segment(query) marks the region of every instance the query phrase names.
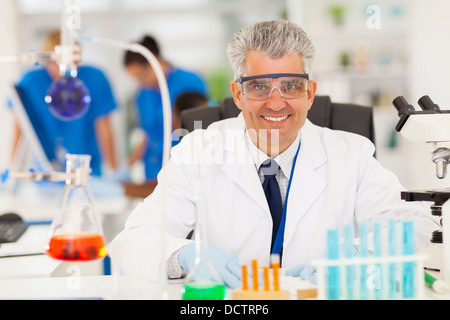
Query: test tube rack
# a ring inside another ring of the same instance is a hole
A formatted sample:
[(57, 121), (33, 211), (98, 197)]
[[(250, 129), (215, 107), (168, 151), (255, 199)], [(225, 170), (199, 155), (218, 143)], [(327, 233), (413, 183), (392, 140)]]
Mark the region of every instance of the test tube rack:
[(289, 292), (280, 288), (279, 281), (279, 273), (280, 263), (273, 263), (271, 268), (273, 277), (273, 285), (270, 287), (270, 267), (264, 267), (263, 269), (264, 279), (263, 288), (259, 288), (258, 269), (258, 265), (257, 260), (252, 260), (252, 288), (250, 288), (248, 278), (248, 270), (247, 265), (242, 265), (242, 288), (233, 290), (232, 295), (233, 300), (285, 300), (289, 299)]
[[(344, 300), (359, 300), (374, 299), (385, 300), (408, 299), (421, 299), (424, 294), (424, 273), (423, 265), (428, 256), (423, 254), (416, 254), (414, 251), (400, 254), (390, 252), (386, 254), (375, 253), (354, 257), (347, 256), (343, 258), (335, 256), (331, 258), (314, 260), (312, 264), (316, 267), (317, 277), (317, 298), (321, 300), (329, 299)], [(380, 234), (374, 234), (374, 248), (380, 247)], [(409, 234), (402, 233), (402, 239), (414, 237), (414, 231)], [(367, 250), (367, 238), (364, 249)]]
[[(335, 267), (339, 268), (339, 276), (341, 285), (339, 289), (338, 300), (353, 300), (378, 299), (382, 300), (407, 299), (421, 299), (424, 295), (424, 290), (423, 261), (427, 259), (426, 255), (419, 254), (417, 255), (406, 255), (390, 257), (375, 257), (331, 260), (323, 259), (314, 261), (311, 263), (317, 267), (317, 299), (322, 300), (329, 299), (329, 290), (334, 290), (328, 284), (327, 278), (329, 268)], [(402, 276), (401, 265), (405, 263), (410, 263), (414, 265), (414, 293), (410, 296), (404, 294), (405, 289), (402, 285)], [(394, 280), (392, 295), (389, 295), (389, 290), (385, 290), (391, 285), (389, 282), (390, 272), (394, 272), (392, 276)], [(353, 268), (353, 276), (351, 282), (351, 289), (346, 280), (350, 277), (348, 268)], [(388, 271), (393, 265), (396, 271)], [(353, 295), (348, 295), (349, 290), (353, 291)], [(366, 283), (362, 283), (361, 279), (366, 279)], [(364, 272), (366, 274), (361, 277)]]

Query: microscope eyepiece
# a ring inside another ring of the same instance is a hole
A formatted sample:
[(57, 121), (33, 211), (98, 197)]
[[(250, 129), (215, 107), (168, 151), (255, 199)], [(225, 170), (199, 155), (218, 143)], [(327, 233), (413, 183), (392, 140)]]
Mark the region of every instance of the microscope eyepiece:
[(398, 96), (398, 97), (394, 99), (392, 103), (397, 110), (398, 112), (398, 116), (401, 117), (406, 114), (412, 112), (416, 111), (415, 110), (413, 106), (409, 104), (403, 96)]
[(430, 97), (428, 95), (424, 95), (426, 96), (421, 97), (418, 101), (419, 106), (425, 111), (427, 110), (431, 110), (440, 111), (440, 107), (432, 101)]

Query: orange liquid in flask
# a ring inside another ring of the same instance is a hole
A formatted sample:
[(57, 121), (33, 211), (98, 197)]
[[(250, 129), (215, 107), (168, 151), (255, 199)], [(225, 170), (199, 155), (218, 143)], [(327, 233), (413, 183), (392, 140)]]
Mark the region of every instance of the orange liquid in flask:
[(50, 257), (61, 260), (80, 261), (85, 261), (94, 260), (106, 256), (105, 242), (103, 236), (99, 234), (93, 234), (82, 233), (78, 234), (62, 234), (53, 236), (50, 241), (47, 249), (47, 253)]

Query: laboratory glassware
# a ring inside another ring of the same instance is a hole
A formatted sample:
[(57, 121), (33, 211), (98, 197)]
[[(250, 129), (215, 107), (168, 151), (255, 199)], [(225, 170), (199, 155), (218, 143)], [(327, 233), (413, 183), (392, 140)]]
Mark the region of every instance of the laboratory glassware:
[(200, 180), (199, 189), (200, 194), (197, 206), (196, 217), (197, 215), (196, 224), (194, 229), (195, 249), (195, 260), (194, 265), (189, 272), (185, 279), (182, 296), (182, 300), (224, 300), (226, 291), (224, 284), (220, 276), (211, 262), (208, 257), (207, 234), (206, 230), (207, 208), (208, 198)]
[(91, 97), (88, 90), (82, 80), (78, 79), (76, 69), (73, 69), (58, 80), (53, 82), (49, 88), (45, 100), (49, 107), (50, 112), (57, 118), (63, 120), (68, 121), (77, 119), (83, 116), (87, 111), (91, 101)]
[[(340, 300), (340, 292), (341, 288), (340, 281), (340, 268), (337, 266), (330, 266), (327, 271), (328, 271), (327, 275), (328, 279), (328, 290), (327, 295), (329, 300)], [(327, 230), (327, 258), (330, 259), (335, 259), (335, 260), (339, 259), (339, 230)]]
[(74, 120), (83, 116), (89, 107), (91, 100), (89, 92), (82, 80), (78, 79), (78, 67), (81, 60), (81, 49), (76, 40), (75, 26), (71, 24), (73, 23), (72, 9), (75, 5), (73, 0), (64, 0), (61, 4), (61, 26), (60, 45), (55, 47), (55, 59), (59, 68), (60, 78), (52, 83), (44, 100), (48, 103), (50, 111), (56, 118), (67, 121)]
[(93, 202), (88, 185), (91, 155), (82, 155), (66, 154), (66, 184), (62, 199), (57, 213), (51, 224), (49, 241), (46, 250), (47, 254), (51, 257), (56, 259), (72, 261), (86, 261), (98, 259), (106, 255), (106, 246), (100, 221), (94, 209)]
[(187, 276), (184, 283), (182, 296), (183, 300), (223, 300), (225, 297), (225, 287), (218, 273), (208, 259), (206, 246), (200, 242), (196, 242), (196, 260), (193, 267)]

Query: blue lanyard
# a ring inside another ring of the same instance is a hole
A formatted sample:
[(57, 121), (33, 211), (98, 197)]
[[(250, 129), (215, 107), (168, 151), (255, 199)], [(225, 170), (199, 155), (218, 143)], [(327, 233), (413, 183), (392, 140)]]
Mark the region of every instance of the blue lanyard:
[(289, 180), (288, 185), (282, 216), (275, 240), (272, 250), (272, 254), (281, 254), (282, 247), (283, 245), (286, 216), (288, 200), (291, 184), (296, 163), (298, 154), (300, 149), (301, 142), (299, 142), (299, 145), (295, 155), (294, 158), (292, 167)]

